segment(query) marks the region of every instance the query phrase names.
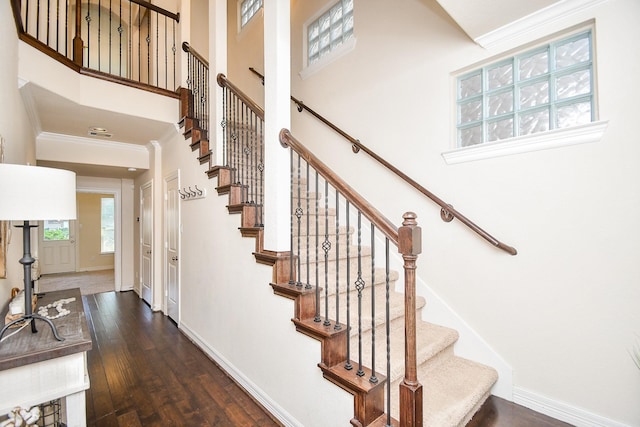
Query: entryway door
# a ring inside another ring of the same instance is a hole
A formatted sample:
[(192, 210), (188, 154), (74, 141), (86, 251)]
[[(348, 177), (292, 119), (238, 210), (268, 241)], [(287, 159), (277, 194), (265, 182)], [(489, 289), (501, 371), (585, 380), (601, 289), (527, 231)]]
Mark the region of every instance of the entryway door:
[(165, 234), (166, 238), (165, 245), (166, 250), (165, 253), (166, 279), (167, 315), (178, 324), (179, 322), (179, 299), (180, 295), (179, 284), (179, 253), (180, 231), (180, 213), (179, 196), (178, 192), (179, 184), (178, 174), (175, 173), (165, 178)]
[(143, 185), (140, 190), (141, 194), (141, 214), (140, 223), (141, 237), (140, 241), (141, 257), (141, 298), (152, 306), (153, 261), (152, 251), (153, 243), (153, 183), (150, 182)]
[(41, 271), (41, 274), (46, 274), (70, 272), (76, 272), (76, 245), (75, 220), (50, 220), (48, 221), (42, 221), (39, 225), (39, 243), (40, 245), (38, 257)]

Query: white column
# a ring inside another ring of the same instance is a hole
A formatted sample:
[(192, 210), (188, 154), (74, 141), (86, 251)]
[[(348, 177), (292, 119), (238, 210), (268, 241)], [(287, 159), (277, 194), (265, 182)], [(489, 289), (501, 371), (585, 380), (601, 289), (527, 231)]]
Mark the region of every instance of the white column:
[(214, 144), (210, 147), (215, 157), (215, 161), (211, 164), (220, 165), (224, 165), (224, 159), (222, 159), (223, 149), (223, 130), (220, 124), (224, 115), (222, 102), (223, 90), (217, 83), (216, 79), (219, 72), (227, 75), (227, 1), (218, 0), (209, 5), (209, 28), (213, 30), (210, 31), (209, 48), (210, 68), (209, 72), (210, 104), (210, 144)]
[(290, 188), (290, 171), (288, 150), (280, 145), (278, 135), (282, 128), (290, 129), (290, 0), (269, 0), (264, 2), (264, 54), (265, 86), (265, 201), (264, 220), (265, 228), (264, 245), (266, 249), (281, 251), (289, 250), (290, 214), (289, 192)]

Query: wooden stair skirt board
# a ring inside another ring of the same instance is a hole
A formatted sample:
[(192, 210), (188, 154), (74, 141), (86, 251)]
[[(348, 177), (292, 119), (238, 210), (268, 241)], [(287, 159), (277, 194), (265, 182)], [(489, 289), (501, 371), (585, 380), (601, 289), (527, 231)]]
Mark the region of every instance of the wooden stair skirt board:
[[(386, 371), (385, 340), (380, 340), (376, 368), (378, 383), (373, 384), (368, 381), (369, 376), (356, 377), (357, 362), (351, 362), (355, 368), (351, 371), (345, 370), (347, 333), (346, 325), (339, 331), (335, 331), (333, 321), (330, 327), (323, 326), (322, 322), (315, 322), (315, 290), (289, 284), (290, 274), (290, 253), (278, 253), (263, 249), (263, 229), (254, 225), (256, 206), (242, 203), (239, 196), (243, 187), (231, 183), (231, 168), (222, 166), (211, 166), (206, 172), (209, 178), (218, 178), (217, 194), (229, 196), (228, 213), (241, 214), (241, 236), (256, 238), (255, 260), (259, 263), (273, 266), (273, 281), (271, 285), (275, 294), (294, 301), (294, 316), (292, 320), (298, 331), (322, 342), (321, 361), (318, 365), (324, 377), (354, 396), (354, 417), (351, 421), (351, 425), (373, 427), (386, 425), (385, 383), (390, 380), (392, 385), (391, 413), (393, 425), (399, 425), (399, 391), (404, 373), (404, 297), (391, 288), (391, 378), (387, 379), (383, 375)], [(418, 320), (417, 331), (418, 378), (423, 387), (421, 391), (423, 402), (423, 426), (460, 427), (465, 426), (490, 395), (491, 388), (497, 380), (497, 372), (491, 368), (455, 355), (453, 347), (458, 338), (457, 332), (451, 329)], [(362, 360), (370, 360), (371, 345), (364, 342)], [(417, 298), (417, 319), (421, 319), (420, 312), (426, 303), (423, 298)], [(336, 262), (343, 263), (345, 259), (329, 260), (328, 268), (334, 271)], [(364, 260), (366, 264), (369, 250), (363, 247)], [(347, 286), (341, 286), (339, 299), (342, 306), (342, 294)], [(318, 206), (318, 215), (325, 215), (324, 207)], [(357, 350), (352, 350), (351, 359), (358, 359)], [(390, 278), (397, 281), (398, 275), (395, 271)], [(377, 336), (384, 336), (384, 330), (376, 331)], [(334, 210), (328, 209), (327, 215), (335, 214)], [(335, 295), (336, 289), (330, 289), (331, 295)], [(363, 324), (372, 325), (368, 318)], [(370, 373), (370, 367), (364, 367), (365, 371)], [(345, 236), (351, 235), (350, 231), (345, 231)]]

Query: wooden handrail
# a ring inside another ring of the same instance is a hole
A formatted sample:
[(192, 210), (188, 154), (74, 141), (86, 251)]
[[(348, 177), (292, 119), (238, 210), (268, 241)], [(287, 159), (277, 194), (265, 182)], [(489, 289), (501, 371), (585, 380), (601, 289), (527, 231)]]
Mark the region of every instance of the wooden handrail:
[(260, 119), (264, 120), (264, 110), (249, 97), (236, 86), (228, 80), (224, 74), (220, 73), (217, 76), (217, 81), (219, 86), (228, 88), (251, 109)]
[(209, 64), (207, 60), (205, 58), (189, 45), (190, 44), (186, 41), (182, 43), (182, 47), (183, 51), (189, 53), (194, 56), (194, 57), (208, 68), (209, 68)]
[(158, 6), (146, 1), (142, 0), (127, 0), (154, 11), (160, 14), (168, 17), (174, 20), (179, 24), (180, 17), (180, 13), (173, 13), (166, 10)]
[(350, 186), (292, 136), (289, 130), (281, 129), (279, 136), (280, 141), (283, 146), (291, 148), (323, 177), (328, 182), (354, 206), (362, 212), (368, 220), (372, 222), (387, 238), (397, 246), (399, 241), (397, 227), (360, 195)]
[[(512, 255), (517, 255), (517, 250), (513, 247), (508, 245), (500, 241), (491, 235), (458, 211), (441, 199), (401, 171), (396, 167), (381, 157), (357, 140), (339, 128), (322, 116), (307, 106), (301, 101), (290, 95), (291, 100), (297, 105), (299, 111), (306, 110), (329, 127), (349, 141), (352, 145), (352, 151), (357, 154), (361, 149), (370, 156), (441, 207), (441, 217), (444, 221), (449, 222), (456, 218), (491, 244), (496, 247)], [(264, 76), (250, 66), (249, 70), (261, 78), (264, 85)]]

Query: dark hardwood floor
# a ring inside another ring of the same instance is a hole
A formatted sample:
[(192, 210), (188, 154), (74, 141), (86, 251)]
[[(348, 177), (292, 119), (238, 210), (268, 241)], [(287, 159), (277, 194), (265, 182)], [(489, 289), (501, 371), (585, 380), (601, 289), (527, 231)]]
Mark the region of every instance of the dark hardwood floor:
[[(134, 426), (230, 426), (265, 427), (281, 425), (248, 395), (213, 362), (181, 333), (173, 322), (160, 313), (155, 313), (133, 292), (109, 292), (83, 296), (94, 347), (88, 354), (88, 364), (91, 386), (87, 393), (87, 426)], [(498, 398), (491, 397), (466, 427), (565, 427), (569, 425)]]

